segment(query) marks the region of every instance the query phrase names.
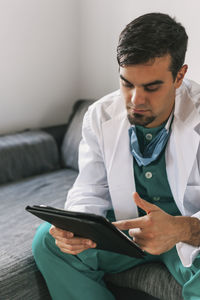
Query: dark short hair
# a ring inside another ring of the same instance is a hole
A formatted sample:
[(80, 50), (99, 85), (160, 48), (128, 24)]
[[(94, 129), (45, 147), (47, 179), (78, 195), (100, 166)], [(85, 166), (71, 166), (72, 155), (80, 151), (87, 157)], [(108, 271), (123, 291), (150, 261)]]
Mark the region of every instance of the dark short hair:
[(170, 54), (171, 60), (170, 70), (175, 81), (178, 72), (184, 63), (187, 46), (188, 37), (184, 27), (174, 19), (169, 16), (170, 15), (159, 13), (148, 13), (137, 18), (127, 25), (120, 35), (117, 50), (117, 59), (120, 66), (125, 66), (145, 63), (153, 59)]

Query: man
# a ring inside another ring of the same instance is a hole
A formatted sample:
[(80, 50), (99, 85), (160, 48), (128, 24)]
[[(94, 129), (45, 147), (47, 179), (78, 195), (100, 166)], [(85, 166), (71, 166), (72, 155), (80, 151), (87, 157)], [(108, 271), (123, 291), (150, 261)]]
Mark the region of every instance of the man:
[[(69, 210), (88, 212), (104, 215), (113, 210), (116, 218), (115, 226), (123, 230), (129, 230), (129, 234), (140, 247), (148, 253), (144, 261), (162, 261), (182, 287), (184, 299), (193, 300), (200, 299), (200, 247), (200, 136), (200, 86), (193, 82), (184, 79), (187, 69), (184, 61), (187, 44), (187, 36), (184, 27), (166, 14), (151, 13), (139, 17), (125, 27), (120, 36), (117, 54), (119, 66), (120, 90), (104, 97), (90, 107), (84, 118), (82, 139), (79, 154), (79, 175), (68, 195), (65, 207)], [(34, 241), (33, 251), (38, 266), (44, 276), (53, 299), (115, 299), (105, 286), (102, 278), (105, 272), (119, 272), (144, 262), (143, 260), (96, 249), (95, 243), (83, 238), (74, 237), (73, 233), (61, 230), (52, 226), (48, 234), (49, 225), (45, 225), (39, 229)]]

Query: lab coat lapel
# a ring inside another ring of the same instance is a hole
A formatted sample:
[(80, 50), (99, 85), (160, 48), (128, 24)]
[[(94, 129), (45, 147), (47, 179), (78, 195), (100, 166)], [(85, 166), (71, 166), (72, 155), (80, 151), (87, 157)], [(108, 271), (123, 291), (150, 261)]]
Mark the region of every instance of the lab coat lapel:
[(117, 220), (124, 219), (132, 218), (138, 216), (137, 208), (132, 198), (132, 194), (135, 190), (134, 178), (133, 171), (133, 158), (130, 152), (129, 147), (129, 140), (128, 129), (130, 128), (130, 124), (127, 118), (125, 108), (121, 105), (121, 111), (117, 113), (114, 113), (114, 105), (108, 109), (113, 112), (112, 113), (111, 119), (102, 124), (103, 136), (104, 143), (105, 159), (109, 189), (116, 218)]
[[(184, 213), (183, 202), (184, 194), (190, 174), (196, 158), (197, 151), (199, 146), (200, 138), (199, 134), (195, 131), (195, 127), (200, 123), (199, 114), (193, 104), (186, 92), (177, 94), (175, 110), (174, 115), (174, 120), (172, 126), (172, 131), (166, 150), (166, 166), (168, 178), (172, 193), (178, 207), (181, 212)], [(181, 97), (181, 102), (180, 99), (180, 95)]]

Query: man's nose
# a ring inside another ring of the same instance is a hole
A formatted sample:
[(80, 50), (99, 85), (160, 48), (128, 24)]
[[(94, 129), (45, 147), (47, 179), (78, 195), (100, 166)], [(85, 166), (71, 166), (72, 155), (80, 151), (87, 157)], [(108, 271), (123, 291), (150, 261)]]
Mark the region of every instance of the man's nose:
[(137, 88), (134, 88), (132, 92), (131, 99), (131, 103), (135, 105), (136, 106), (142, 104), (146, 103), (145, 102), (145, 98), (143, 93), (141, 89)]

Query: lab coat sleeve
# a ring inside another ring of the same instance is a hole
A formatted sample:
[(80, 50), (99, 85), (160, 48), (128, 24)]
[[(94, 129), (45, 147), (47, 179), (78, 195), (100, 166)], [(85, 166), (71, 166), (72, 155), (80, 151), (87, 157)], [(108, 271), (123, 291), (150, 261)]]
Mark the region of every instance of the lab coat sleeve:
[(90, 108), (84, 117), (82, 131), (82, 139), (80, 143), (79, 150), (79, 174), (72, 188), (68, 193), (67, 199), (65, 205), (65, 209), (67, 210), (93, 213), (105, 216), (107, 210), (112, 209), (109, 191), (108, 187), (106, 171), (103, 158), (101, 137), (100, 122), (97, 117), (98, 116), (93, 117)]
[[(183, 266), (187, 267), (191, 267), (192, 264), (197, 256), (200, 252), (200, 247), (195, 247), (191, 245), (181, 242), (179, 242), (176, 246), (177, 252), (181, 261), (183, 265)], [(191, 217), (197, 217), (200, 221), (200, 212), (198, 212)]]

